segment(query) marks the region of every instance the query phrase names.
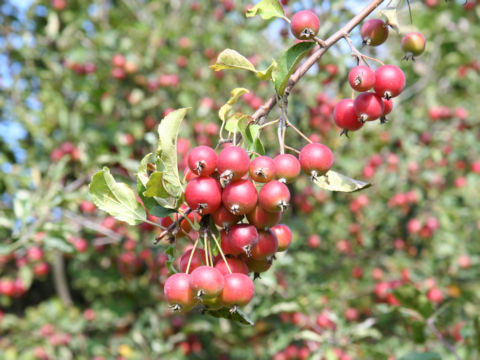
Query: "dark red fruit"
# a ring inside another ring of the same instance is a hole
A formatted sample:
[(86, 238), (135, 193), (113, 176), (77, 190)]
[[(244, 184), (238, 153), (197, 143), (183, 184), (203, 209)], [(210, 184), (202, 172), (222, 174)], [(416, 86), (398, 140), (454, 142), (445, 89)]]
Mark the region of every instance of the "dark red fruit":
[(169, 277), (166, 282), (164, 287), (164, 291), (165, 297), (167, 301), (172, 307), (176, 311), (187, 311), (191, 309), (195, 306), (196, 300), (195, 302), (194, 294), (190, 286), (190, 275), (183, 273), (176, 273)]
[(202, 176), (208, 176), (212, 174), (216, 169), (217, 157), (215, 150), (210, 147), (206, 146), (198, 146), (192, 149), (188, 155), (188, 165), (191, 171), (196, 174)]
[(292, 233), (290, 228), (286, 225), (282, 224), (274, 225), (271, 229), (276, 236), (278, 243), (278, 252), (284, 251), (290, 246), (292, 239)]
[(312, 143), (305, 146), (301, 151), (299, 155), (300, 164), (303, 171), (314, 179), (325, 174), (331, 167), (334, 161), (333, 153), (331, 151), (328, 147), (322, 144), (318, 143)]
[(277, 156), (273, 159), (276, 166), (276, 178), (280, 180), (284, 181), (288, 183), (295, 179), (299, 175), (300, 171), (300, 164), (297, 158), (290, 154), (281, 154)]
[(264, 229), (269, 228), (277, 224), (281, 220), (282, 212), (268, 212), (263, 209), (260, 205), (257, 205), (252, 211), (247, 214), (247, 218), (249, 223), (254, 226), (258, 229)]
[(216, 269), (212, 267), (208, 266), (200, 266), (193, 271), (190, 276), (190, 285), (195, 295), (200, 297), (211, 298), (218, 296), (221, 292), (224, 286), (224, 279), (222, 274)]
[(250, 302), (254, 295), (254, 286), (253, 282), (247, 275), (239, 273), (235, 273), (224, 276), (224, 286), (223, 290), (220, 295), (220, 299), (223, 304), (227, 306), (244, 306)]
[(258, 241), (256, 245), (252, 249), (251, 253), (251, 257), (256, 260), (266, 259), (266, 258), (271, 256), (275, 254), (278, 249), (278, 241), (274, 233), (270, 229), (265, 231), (259, 231)]
[(387, 115), (392, 111), (393, 107), (393, 101), (390, 99), (388, 99), (382, 98), (384, 105), (384, 112), (381, 118), (381, 122), (384, 123), (387, 121), (386, 115)]
[(229, 246), (230, 254), (237, 255), (245, 254), (248, 256), (250, 256), (251, 249), (255, 246), (258, 241), (258, 234), (257, 230), (253, 225), (243, 224), (233, 225), (228, 233), (226, 238), (227, 248)]
[(377, 95), (387, 98), (387, 99), (398, 96), (403, 90), (406, 84), (406, 80), (404, 72), (398, 67), (394, 65), (383, 65), (375, 71), (375, 77), (376, 79), (374, 89)]
[(275, 163), (273, 159), (267, 156), (259, 156), (253, 160), (250, 164), (249, 170), (250, 176), (254, 181), (262, 183), (266, 183), (274, 179), (276, 174), (276, 167)]
[(411, 57), (417, 56), (423, 53), (426, 43), (425, 37), (421, 33), (415, 32), (404, 35), (401, 41), (401, 45), (402, 49), (406, 54), (406, 58)]
[[(193, 254), (189, 270), (189, 274), (190, 273), (197, 268), (201, 266), (206, 264), (205, 251), (202, 249), (196, 249), (194, 254)], [(191, 249), (183, 253), (180, 259), (180, 268), (181, 272), (186, 273), (187, 271), (187, 266), (191, 255), (192, 249)]]
[(242, 178), (248, 172), (250, 163), (249, 157), (246, 151), (240, 147), (232, 146), (228, 146), (221, 151), (218, 156), (217, 161), (217, 169), (220, 176), (223, 179), (227, 182), (234, 180), (238, 180)]
[(349, 82), (352, 88), (357, 91), (362, 92), (370, 90), (374, 86), (375, 82), (375, 73), (370, 67), (362, 65), (358, 65), (350, 70), (348, 77)]
[(290, 199), (290, 192), (287, 186), (281, 182), (273, 180), (263, 186), (259, 193), (259, 204), (265, 211), (270, 212), (279, 212), (285, 210), (289, 203)]
[(240, 180), (229, 183), (225, 188), (222, 193), (222, 200), (223, 204), (232, 214), (237, 215), (243, 215), (251, 211), (255, 206), (257, 202), (258, 197), (256, 188), (250, 180)]
[(215, 179), (208, 177), (199, 177), (193, 179), (187, 184), (185, 192), (185, 199), (189, 207), (193, 210), (198, 210), (199, 213), (203, 215), (215, 212), (221, 204), (221, 187)]
[(354, 102), (354, 110), (358, 117), (362, 121), (372, 121), (377, 119), (383, 115), (384, 111), (384, 105), (383, 101), (381, 97), (373, 93), (368, 92), (364, 92), (357, 96)]
[(354, 99), (343, 99), (337, 103), (334, 109), (334, 113), (333, 114), (335, 122), (339, 127), (345, 130), (351, 131), (355, 131), (359, 129), (363, 126), (363, 122), (359, 121), (358, 117), (354, 109)]
[(307, 40), (312, 38), (317, 35), (320, 27), (320, 22), (317, 16), (311, 11), (307, 10), (303, 10), (296, 13), (292, 16), (290, 25), (292, 34), (298, 39), (303, 40)]
[(388, 36), (389, 32), (388, 27), (386, 23), (380, 19), (370, 19), (363, 24), (361, 28), (361, 34), (364, 44), (372, 46), (376, 46), (380, 45), (385, 42)]
[(222, 228), (228, 228), (234, 225), (240, 221), (242, 217), (241, 215), (235, 215), (233, 214), (227, 209), (223, 206), (220, 206), (212, 215), (213, 220), (216, 225)]
[(271, 259), (265, 259), (257, 260), (252, 258), (248, 258), (246, 263), (250, 272), (259, 273), (265, 272), (266, 271), (271, 267), (272, 263)]
[[(240, 259), (232, 258), (227, 258), (227, 263), (232, 273), (242, 273), (248, 275), (248, 268), (244, 261)], [(226, 264), (224, 260), (220, 259), (215, 265), (215, 268), (219, 271), (225, 276), (229, 274), (231, 274), (230, 273)]]

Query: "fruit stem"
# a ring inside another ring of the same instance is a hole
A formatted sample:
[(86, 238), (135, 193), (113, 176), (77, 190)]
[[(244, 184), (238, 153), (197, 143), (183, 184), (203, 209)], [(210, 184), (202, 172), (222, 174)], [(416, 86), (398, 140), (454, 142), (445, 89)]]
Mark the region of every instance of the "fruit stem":
[(285, 145), (285, 148), (289, 150), (293, 151), (297, 153), (300, 153), (300, 151), (292, 147)]
[(362, 62), (367, 66), (370, 67), (366, 59), (377, 62), (383, 66), (384, 64), (383, 62), (373, 57), (368, 56), (362, 53), (356, 48), (351, 40), (348, 35), (349, 34), (345, 34), (343, 37), (347, 42), (350, 47), (352, 54), (352, 56), (356, 58), (358, 63), (361, 61)]
[(206, 231), (203, 236), (204, 246), (205, 253), (206, 259), (206, 264), (207, 266), (211, 266), (209, 262), (210, 260), (209, 253), (209, 249), (207, 243), (207, 236)]
[(304, 139), (309, 143), (313, 143), (313, 141), (311, 140), (297, 128), (287, 119), (286, 124), (287, 127), (290, 127), (295, 131)]
[(181, 221), (183, 221), (183, 219), (188, 219), (186, 220), (190, 223), (189, 219), (186, 217), (194, 210), (190, 209), (187, 209), (183, 214), (179, 212), (180, 216), (180, 217), (170, 225), (155, 238), (154, 243), (155, 244), (159, 244), (157, 243), (163, 239), (163, 238), (169, 234), (172, 234), (175, 228), (180, 225)]
[(228, 270), (231, 275), (232, 273), (231, 269), (228, 263), (220, 245), (215, 235), (211, 231), (211, 235), (213, 239), (214, 240), (216, 245), (219, 250), (219, 252), (226, 265)]
[(259, 126), (259, 129), (262, 129), (271, 125), (278, 123), (280, 120), (281, 119), (277, 119), (275, 120), (274, 120), (270, 122), (263, 124)]
[(192, 247), (191, 253), (189, 257), (188, 264), (187, 262), (186, 274), (189, 274), (190, 267), (193, 256), (194, 253), (199, 242), (199, 239), (197, 239), (194, 244), (193, 249)]

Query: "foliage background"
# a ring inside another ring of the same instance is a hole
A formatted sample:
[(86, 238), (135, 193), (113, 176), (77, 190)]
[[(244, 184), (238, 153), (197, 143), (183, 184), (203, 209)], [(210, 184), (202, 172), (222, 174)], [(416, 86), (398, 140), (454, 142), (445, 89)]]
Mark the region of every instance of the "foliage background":
[[(295, 355), (295, 347), (308, 349), (311, 359), (455, 359), (440, 340), (454, 346), (459, 359), (480, 358), (479, 294), (480, 252), (480, 201), (476, 191), (480, 185), (479, 106), (480, 5), (450, 1), (429, 8), (419, 0), (412, 3), (413, 25), (409, 23), (407, 6), (401, 5), (398, 12), (401, 34), (417, 28), (428, 40), (426, 53), (413, 62), (401, 62), (400, 36), (393, 31), (387, 43), (375, 50), (363, 49), (389, 63), (399, 64), (407, 74), (408, 86), (386, 125), (371, 123), (349, 139), (339, 136), (331, 118), (331, 103), (350, 95), (346, 75), (353, 63), (345, 43), (336, 44), (299, 85), (290, 99), (289, 116), (301, 129), (320, 135), (321, 141), (334, 148), (337, 169), (351, 177), (370, 180), (375, 185), (360, 194), (329, 193), (312, 188), (305, 177), (294, 185), (295, 204), (284, 221), (294, 229), (294, 244), (256, 284), (256, 297), (245, 310), (257, 324), (252, 328), (194, 313), (186, 316), (170, 314), (162, 298), (162, 285), (167, 275), (165, 245), (152, 246), (155, 231), (147, 224), (135, 228), (117, 222), (100, 211), (87, 212), (82, 202), (88, 198), (86, 185), (94, 172), (107, 164), (117, 178), (131, 183), (140, 159), (156, 146), (155, 128), (166, 109), (193, 106), (181, 130), (184, 143), (216, 143), (217, 109), (228, 99), (231, 89), (242, 86), (252, 91), (236, 107), (249, 114), (272, 93), (271, 85), (246, 72), (214, 72), (208, 67), (224, 47), (238, 50), (263, 70), (293, 42), (282, 21), (267, 23), (258, 18), (244, 19), (244, 3), (225, 1), (74, 1), (59, 10), (62, 1), (38, 1), (21, 10), (10, 1), (1, 5), (0, 170), (0, 252), (0, 283), (15, 281), (15, 296), (0, 295), (0, 348), (5, 359), (101, 359), (189, 358), (262, 359)], [(321, 37), (332, 33), (366, 2), (327, 1), (313, 4), (322, 21)], [(120, 53), (133, 65), (123, 79), (115, 79), (111, 59)], [(378, 283), (389, 283), (402, 306), (379, 300)], [(432, 304), (425, 296), (432, 287), (444, 294), (441, 302)], [(274, 131), (264, 136), (268, 154), (276, 153)], [(288, 11), (309, 7), (311, 2), (291, 2)], [(331, 319), (326, 329), (317, 324), (318, 315)], [(32, 248), (44, 250), (41, 261), (32, 256)], [(321, 237), (319, 247), (312, 247), (312, 233)], [(287, 142), (301, 148), (301, 139), (293, 136)], [(353, 311), (358, 311), (358, 320), (346, 320)], [(359, 45), (358, 29), (353, 30), (353, 41)], [(434, 320), (436, 335), (426, 319)], [(436, 111), (447, 115), (435, 121)], [(49, 263), (47, 273), (38, 268)], [(58, 149), (70, 153), (62, 157)]]

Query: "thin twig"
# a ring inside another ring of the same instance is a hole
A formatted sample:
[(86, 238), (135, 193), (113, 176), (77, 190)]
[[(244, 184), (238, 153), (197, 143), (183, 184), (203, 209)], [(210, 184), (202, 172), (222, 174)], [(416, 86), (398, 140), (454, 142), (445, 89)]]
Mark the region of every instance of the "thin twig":
[(295, 131), (304, 139), (309, 143), (313, 143), (313, 141), (311, 140), (297, 128), (288, 120), (287, 121), (287, 127), (290, 127)]
[(443, 335), (437, 329), (434, 324), (435, 319), (433, 316), (427, 319), (427, 324), (430, 329), (441, 343), (454, 355), (457, 360), (461, 360), (461, 359), (457, 353), (455, 347), (444, 339)]

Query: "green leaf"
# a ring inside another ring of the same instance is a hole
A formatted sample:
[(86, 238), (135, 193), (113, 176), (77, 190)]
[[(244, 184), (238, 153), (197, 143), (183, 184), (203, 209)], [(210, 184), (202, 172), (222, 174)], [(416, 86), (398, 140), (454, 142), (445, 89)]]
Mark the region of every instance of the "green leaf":
[(170, 245), (169, 246), (165, 252), (168, 256), (168, 258), (166, 262), (166, 265), (170, 275), (176, 273), (177, 273), (177, 271), (174, 266), (175, 260), (176, 260), (175, 253), (175, 243)]
[(416, 352), (412, 352), (402, 357), (398, 360), (441, 360), (441, 356), (437, 353), (431, 352), (422, 352), (424, 353)]
[(432, 315), (435, 309), (432, 304), (422, 292), (411, 285), (404, 285), (399, 287), (394, 290), (393, 294), (398, 300), (402, 305), (400, 306), (412, 309), (422, 315), (425, 319)]
[(248, 123), (249, 116), (242, 113), (235, 113), (227, 120), (225, 128), (228, 131), (233, 133), (241, 131), (242, 128), (245, 129)]
[(272, 63), (266, 70), (262, 71), (257, 71), (256, 76), (262, 80), (272, 80), (273, 78), (273, 73), (277, 68), (277, 64), (275, 60), (273, 60)]
[(143, 203), (149, 214), (158, 217), (163, 217), (167, 216), (175, 211), (173, 206), (168, 207), (162, 206), (156, 198), (152, 198), (146, 197), (143, 194), (146, 190), (145, 186), (141, 182), (140, 177), (137, 180), (137, 191)]
[(29, 288), (33, 280), (34, 276), (32, 268), (31, 268), (27, 266), (22, 266), (19, 271), (19, 278), (21, 279), (23, 284), (24, 284), (25, 288)]
[(254, 322), (250, 319), (248, 317), (244, 312), (237, 308), (233, 313), (230, 309), (226, 308), (221, 308), (223, 309), (215, 310), (207, 310), (205, 313), (218, 318), (223, 318), (235, 321), (246, 325), (250, 325), (253, 326)]
[(47, 247), (56, 249), (60, 251), (65, 253), (69, 253), (73, 252), (73, 246), (68, 243), (64, 240), (59, 238), (53, 237), (47, 237), (43, 239), (43, 242)]
[(261, 18), (266, 20), (270, 19), (274, 17), (278, 17), (283, 18), (289, 20), (285, 17), (285, 13), (283, 7), (278, 0), (261, 0), (258, 4), (251, 8), (246, 11), (246, 17), (253, 17), (257, 15), (261, 16)]
[(353, 179), (331, 170), (326, 173), (326, 176), (321, 176), (317, 179), (313, 181), (316, 185), (326, 190), (332, 191), (345, 192), (353, 192), (365, 189), (372, 185), (369, 183)]
[(242, 95), (249, 92), (249, 90), (244, 88), (236, 88), (231, 91), (231, 96), (229, 100), (220, 108), (219, 112), (219, 116), (222, 121), (225, 121), (228, 116), (228, 114), (231, 110), (232, 109), (232, 105), (235, 104)]
[(290, 76), (293, 72), (298, 64), (305, 55), (315, 46), (315, 42), (300, 42), (293, 46), (288, 49), (281, 57), (278, 62), (277, 68), (273, 73), (273, 80), (275, 84), (275, 88), (278, 94), (282, 96)]
[(254, 124), (250, 124), (246, 129), (243, 135), (246, 142), (248, 151), (253, 151), (258, 153), (262, 155), (266, 152), (259, 136), (260, 129), (260, 125)]
[(159, 140), (159, 144), (157, 150), (157, 154), (163, 166), (163, 182), (169, 193), (177, 197), (178, 197), (183, 193), (183, 189), (181, 181), (179, 177), (178, 169), (177, 148), (177, 140), (180, 124), (183, 119), (190, 108), (181, 108), (170, 113), (161, 121), (158, 128)]
[(135, 225), (146, 221), (146, 213), (140, 203), (136, 200), (136, 196), (133, 190), (127, 185), (123, 183), (117, 183), (110, 173), (109, 168), (105, 168), (94, 175), (89, 186), (89, 192), (96, 206), (101, 210), (105, 211), (119, 220), (126, 222), (131, 225)]
[(398, 17), (398, 13), (396, 8), (385, 8), (378, 13), (386, 18), (387, 25), (388, 24), (389, 25), (398, 33), (400, 29), (399, 24)]
[(150, 162), (154, 161), (152, 153), (148, 153), (150, 154), (145, 155), (141, 161), (138, 168), (137, 175), (137, 179), (146, 187), (147, 184), (149, 180), (149, 176), (147, 168), (147, 164)]
[(231, 49), (225, 49), (219, 54), (217, 59), (216, 64), (210, 66), (213, 70), (218, 71), (228, 69), (241, 69), (256, 72), (254, 65), (246, 58), (242, 55), (236, 51)]
[(170, 196), (170, 195), (165, 188), (163, 182), (163, 173), (158, 171), (154, 171), (150, 176), (148, 181), (146, 185), (146, 191), (142, 194), (146, 197), (155, 197), (166, 198)]

